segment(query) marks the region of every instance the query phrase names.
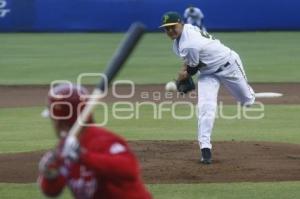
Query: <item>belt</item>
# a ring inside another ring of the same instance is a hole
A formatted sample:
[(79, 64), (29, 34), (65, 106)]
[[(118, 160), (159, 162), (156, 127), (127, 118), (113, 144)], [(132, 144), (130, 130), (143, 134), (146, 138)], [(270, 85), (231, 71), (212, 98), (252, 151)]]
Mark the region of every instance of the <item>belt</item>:
[(215, 73), (218, 73), (222, 71), (228, 66), (230, 65), (230, 62), (226, 62), (225, 64), (218, 69)]

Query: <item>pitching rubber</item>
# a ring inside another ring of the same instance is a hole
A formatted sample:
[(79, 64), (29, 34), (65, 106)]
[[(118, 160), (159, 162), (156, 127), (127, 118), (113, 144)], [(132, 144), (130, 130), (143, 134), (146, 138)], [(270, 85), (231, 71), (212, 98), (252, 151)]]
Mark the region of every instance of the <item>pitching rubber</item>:
[(268, 92), (261, 92), (259, 93), (255, 93), (255, 97), (258, 98), (273, 98), (282, 97), (283, 95), (282, 93)]

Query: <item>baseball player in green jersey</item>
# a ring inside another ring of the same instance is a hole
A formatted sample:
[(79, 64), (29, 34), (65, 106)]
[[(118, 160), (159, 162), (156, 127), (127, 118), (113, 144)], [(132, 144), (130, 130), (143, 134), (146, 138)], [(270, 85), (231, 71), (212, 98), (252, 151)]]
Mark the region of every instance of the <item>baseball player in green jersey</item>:
[[(188, 24), (183, 24), (182, 20), (179, 14), (175, 12), (166, 12), (162, 18), (162, 23), (160, 27), (164, 29), (167, 36), (173, 40), (173, 50), (176, 55), (182, 59), (184, 63), (182, 68), (179, 72), (177, 81), (177, 85), (180, 85), (180, 82), (185, 82), (182, 84), (189, 84), (190, 81), (185, 81), (192, 78), (190, 77), (198, 73), (198, 140), (202, 155), (201, 158), (201, 162), (205, 164), (210, 164), (212, 161), (212, 151), (211, 137), (216, 113), (218, 92), (221, 84), (223, 84), (241, 105), (246, 106), (252, 105), (255, 100), (254, 92), (248, 83), (241, 60), (238, 54), (226, 46), (206, 32), (199, 29), (199, 27)], [(186, 93), (190, 90), (179, 90), (182, 92)], [(183, 88), (193, 88), (193, 86), (186, 86)]]

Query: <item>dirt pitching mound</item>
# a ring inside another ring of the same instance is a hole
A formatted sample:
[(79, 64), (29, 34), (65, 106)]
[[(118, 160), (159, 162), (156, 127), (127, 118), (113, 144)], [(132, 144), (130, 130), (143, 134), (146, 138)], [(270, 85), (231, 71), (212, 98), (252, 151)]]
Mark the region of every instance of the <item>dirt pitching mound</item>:
[[(197, 142), (189, 141), (132, 141), (130, 144), (133, 150), (139, 158), (143, 172), (143, 178), (146, 183), (188, 183), (211, 182), (238, 182), (277, 181), (285, 181), (300, 180), (300, 145), (262, 142), (218, 142), (214, 143), (213, 158), (213, 164), (209, 165), (203, 165), (199, 163), (200, 155)], [(10, 154), (0, 154), (0, 181), (12, 183), (26, 183), (35, 182), (37, 177), (37, 168), (38, 162), (44, 151), (37, 151), (37, 152)]]

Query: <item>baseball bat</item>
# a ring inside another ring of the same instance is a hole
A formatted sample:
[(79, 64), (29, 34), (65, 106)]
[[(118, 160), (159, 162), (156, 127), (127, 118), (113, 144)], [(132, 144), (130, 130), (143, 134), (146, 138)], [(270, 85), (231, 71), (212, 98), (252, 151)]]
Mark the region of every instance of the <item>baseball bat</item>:
[(78, 116), (77, 120), (71, 128), (67, 136), (72, 136), (77, 137), (82, 129), (82, 125), (86, 122), (88, 117), (95, 107), (97, 102), (102, 96), (103, 92), (107, 89), (109, 84), (118, 73), (130, 55), (137, 44), (141, 38), (145, 31), (145, 28), (143, 24), (136, 22), (131, 25), (124, 38), (115, 52), (104, 72), (104, 77), (106, 78), (101, 78), (100, 82), (96, 86), (93, 92), (92, 91), (92, 96), (90, 100), (89, 100), (79, 116)]

